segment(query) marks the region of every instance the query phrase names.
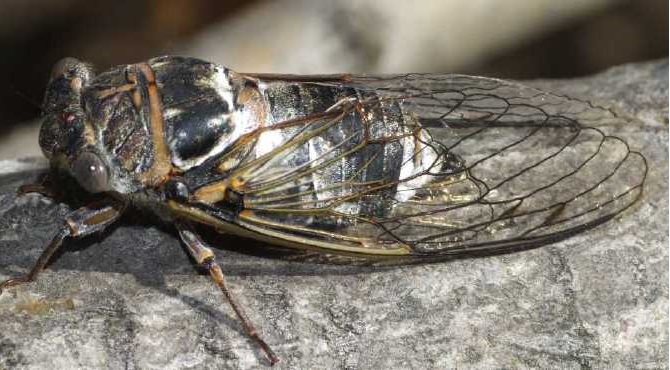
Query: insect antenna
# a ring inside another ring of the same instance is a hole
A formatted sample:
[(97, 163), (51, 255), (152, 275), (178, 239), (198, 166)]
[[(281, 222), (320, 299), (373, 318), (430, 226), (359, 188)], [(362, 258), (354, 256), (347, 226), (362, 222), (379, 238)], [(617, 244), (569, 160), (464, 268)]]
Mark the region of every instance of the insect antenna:
[(12, 88), (14, 94), (19, 97), (32, 106), (36, 108), (41, 112), (43, 110), (41, 104), (37, 103), (37, 101), (29, 96), (25, 93), (24, 93), (19, 89), (15, 86), (10, 84), (10, 88)]

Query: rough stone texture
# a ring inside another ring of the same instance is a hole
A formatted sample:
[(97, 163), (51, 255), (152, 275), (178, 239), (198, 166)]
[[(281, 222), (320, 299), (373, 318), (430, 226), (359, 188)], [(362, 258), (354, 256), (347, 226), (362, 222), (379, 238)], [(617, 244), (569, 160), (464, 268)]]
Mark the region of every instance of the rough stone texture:
[[(646, 155), (650, 170), (643, 199), (633, 209), (600, 227), (553, 245), (516, 254), (456, 261), (442, 264), (378, 268), (308, 264), (238, 253), (225, 247), (243, 250), (252, 243), (239, 238), (210, 236), (221, 248), (216, 249), (233, 290), (265, 337), (281, 356), (281, 368), (668, 368), (668, 63), (662, 61), (618, 67), (586, 80), (531, 82), (545, 88), (595, 99), (638, 118), (624, 127), (607, 127)], [(173, 369), (266, 368), (267, 361), (248, 338), (207, 276), (198, 275), (169, 227), (156, 227), (147, 217), (132, 215), (102, 236), (68, 244), (36, 282), (7, 290), (0, 297), (0, 369), (27, 368), (108, 368)], [(12, 190), (37, 176), (36, 161), (5, 161), (0, 166), (0, 242), (0, 279), (29, 269), (70, 207), (32, 195), (17, 200)]]

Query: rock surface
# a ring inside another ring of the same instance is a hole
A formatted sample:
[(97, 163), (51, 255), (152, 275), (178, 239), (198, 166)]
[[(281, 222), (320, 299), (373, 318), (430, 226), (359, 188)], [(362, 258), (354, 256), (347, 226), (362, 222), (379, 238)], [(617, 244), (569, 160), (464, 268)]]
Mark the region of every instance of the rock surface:
[[(668, 61), (620, 66), (591, 78), (566, 81), (533, 81), (533, 85), (599, 101), (637, 118), (625, 126), (609, 128), (646, 156), (650, 169), (643, 199), (632, 209), (608, 223), (560, 243), (515, 254), (455, 261), (442, 264), (383, 268), (319, 265), (238, 253), (252, 244), (245, 239), (216, 236), (216, 252), (233, 290), (267, 340), (281, 356), (281, 368), (668, 368)], [(34, 283), (8, 289), (0, 296), (0, 369), (84, 368), (173, 369), (267, 368), (267, 361), (248, 338), (208, 276), (198, 274), (170, 227), (158, 227), (142, 216), (130, 215), (118, 226), (100, 236), (67, 244)], [(36, 195), (16, 199), (14, 188), (37, 177), (42, 161), (0, 161), (0, 279), (29, 270), (70, 207)]]

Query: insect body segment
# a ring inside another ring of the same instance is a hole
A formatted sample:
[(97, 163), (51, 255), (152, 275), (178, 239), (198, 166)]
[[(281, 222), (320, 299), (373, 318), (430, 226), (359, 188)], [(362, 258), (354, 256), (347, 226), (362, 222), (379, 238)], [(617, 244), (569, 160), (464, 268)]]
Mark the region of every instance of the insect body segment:
[[(248, 203), (260, 208), (280, 198), (283, 204), (292, 208), (313, 209), (328, 203), (332, 200), (356, 193), (358, 189), (383, 185), (387, 191), (400, 197), (409, 198), (407, 193), (397, 192), (399, 178), (407, 178), (423, 170), (437, 160), (437, 153), (431, 147), (424, 147), (420, 141), (426, 134), (412, 118), (404, 115), (398, 101), (381, 99), (372, 92), (363, 92), (350, 88), (337, 88), (315, 84), (298, 84), (268, 83), (264, 92), (270, 109), (270, 121), (265, 124), (266, 130), (259, 133), (255, 140), (253, 152), (237, 172), (246, 180), (246, 195), (255, 195), (253, 199), (247, 198)], [(362, 207), (379, 207), (369, 195), (370, 199), (351, 198), (351, 202), (343, 202), (336, 207), (339, 211), (349, 214), (359, 214)], [(386, 212), (380, 208), (375, 212)], [(294, 121), (292, 125), (283, 124)]]

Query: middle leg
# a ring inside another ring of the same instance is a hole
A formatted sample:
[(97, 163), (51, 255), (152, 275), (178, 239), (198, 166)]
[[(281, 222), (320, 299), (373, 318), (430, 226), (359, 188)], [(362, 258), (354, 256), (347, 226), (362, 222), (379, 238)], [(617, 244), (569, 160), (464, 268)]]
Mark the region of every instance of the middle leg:
[(228, 288), (220, 266), (216, 263), (214, 254), (195, 232), (191, 225), (185, 221), (180, 220), (175, 223), (180, 237), (186, 246), (190, 254), (199, 265), (208, 270), (212, 279), (217, 284), (243, 325), (247, 334), (256, 342), (266, 355), (270, 361), (272, 366), (280, 360), (275, 353), (265, 341), (261, 337), (256, 329), (242, 308)]

